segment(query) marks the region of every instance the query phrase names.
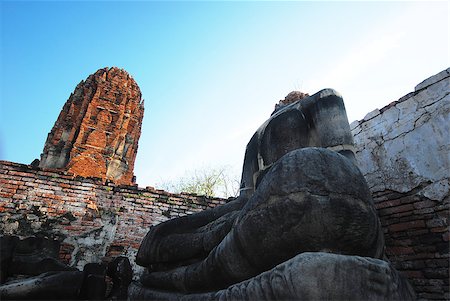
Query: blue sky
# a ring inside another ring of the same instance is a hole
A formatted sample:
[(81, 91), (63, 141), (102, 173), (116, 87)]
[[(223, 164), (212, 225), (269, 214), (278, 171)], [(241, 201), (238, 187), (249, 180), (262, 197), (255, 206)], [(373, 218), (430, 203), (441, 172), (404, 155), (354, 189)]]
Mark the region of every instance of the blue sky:
[(449, 5), (447, 1), (401, 2), (270, 2), (266, 1), (236, 2), (143, 1), (139, 2), (26, 2), (2, 1), (1, 6), (1, 56), (0, 159), (27, 164), (40, 156), (48, 133), (56, 120), (63, 105), (77, 84), (99, 68), (117, 66), (125, 69), (134, 77), (141, 89), (146, 107), (135, 170), (139, 187), (151, 186), (183, 175), (185, 171), (207, 166), (229, 166), (236, 174), (240, 173), (246, 144), (257, 127), (269, 117), (275, 104), (292, 90), (300, 90), (311, 94), (330, 86), (343, 94), (350, 122), (361, 119), (370, 111), (380, 108), (412, 91), (420, 81), (449, 67)]

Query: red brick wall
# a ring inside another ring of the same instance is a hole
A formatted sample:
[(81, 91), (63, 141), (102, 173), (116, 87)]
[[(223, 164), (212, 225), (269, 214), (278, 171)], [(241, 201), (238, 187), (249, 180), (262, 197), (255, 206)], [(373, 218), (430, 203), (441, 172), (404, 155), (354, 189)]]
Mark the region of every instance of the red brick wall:
[(419, 299), (438, 300), (450, 300), (449, 290), (449, 232), (448, 227), (449, 197), (442, 201), (433, 201), (416, 193), (402, 194), (390, 192), (383, 194), (374, 194), (374, 199), (384, 231), (386, 243), (386, 254), (395, 267), (409, 278), (417, 293)]
[(80, 268), (87, 262), (100, 260), (122, 254), (130, 256), (132, 261), (143, 237), (151, 226), (171, 218), (196, 212), (222, 204), (226, 200), (185, 194), (178, 195), (159, 190), (138, 188), (137, 186), (115, 186), (111, 184), (106, 185), (96, 179), (73, 178), (73, 175), (52, 170), (46, 171), (26, 165), (0, 161), (0, 234), (24, 236), (40, 235), (58, 239), (61, 243), (61, 257), (64, 261)]

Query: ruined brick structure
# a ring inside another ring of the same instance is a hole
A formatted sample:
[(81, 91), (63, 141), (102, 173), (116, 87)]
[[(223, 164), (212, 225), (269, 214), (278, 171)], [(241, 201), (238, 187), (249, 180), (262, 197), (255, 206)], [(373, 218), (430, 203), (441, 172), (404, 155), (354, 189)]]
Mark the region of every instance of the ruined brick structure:
[(104, 180), (109, 180), (117, 184), (132, 184), (134, 163), (138, 146), (144, 110), (144, 104), (139, 87), (131, 76), (125, 71), (116, 67), (100, 69), (78, 85), (65, 104), (59, 116), (46, 141), (39, 166), (43, 168), (55, 168), (65, 170), (71, 173), (85, 177), (95, 177)]
[(115, 185), (111, 183), (104, 183), (99, 179), (76, 177), (69, 173), (56, 170), (46, 170), (36, 167), (4, 161), (0, 161), (0, 235), (15, 235), (23, 237), (40, 236), (52, 238), (61, 242), (61, 259), (65, 262), (81, 269), (86, 263), (107, 260), (119, 255), (127, 255), (134, 265), (134, 255), (149, 227), (171, 218), (193, 213), (225, 203), (224, 199), (206, 197), (188, 194), (174, 194), (152, 188), (141, 188), (135, 186)]
[(279, 101), (275, 106), (275, 112), (284, 106), (288, 105), (300, 99), (303, 99), (309, 96), (309, 94), (308, 93), (304, 93), (300, 91), (291, 91), (285, 98), (285, 99)]

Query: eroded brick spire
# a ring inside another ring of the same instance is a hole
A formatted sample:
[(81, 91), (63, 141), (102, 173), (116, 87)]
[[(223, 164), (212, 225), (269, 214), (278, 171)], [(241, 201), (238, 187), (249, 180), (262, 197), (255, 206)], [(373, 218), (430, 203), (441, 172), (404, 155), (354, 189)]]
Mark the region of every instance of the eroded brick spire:
[(49, 134), (41, 156), (40, 167), (62, 169), (83, 177), (96, 177), (105, 180), (110, 180), (117, 184), (132, 184), (134, 164), (137, 151), (144, 111), (144, 104), (139, 87), (132, 77), (125, 71), (119, 68), (113, 67), (100, 69), (85, 80), (80, 82), (65, 104), (54, 126)]

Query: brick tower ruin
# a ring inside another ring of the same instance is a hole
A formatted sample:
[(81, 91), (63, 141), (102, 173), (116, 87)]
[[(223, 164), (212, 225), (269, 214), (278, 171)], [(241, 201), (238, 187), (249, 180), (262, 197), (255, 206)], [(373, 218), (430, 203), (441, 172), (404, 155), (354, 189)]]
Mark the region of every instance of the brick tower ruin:
[(144, 111), (144, 105), (139, 87), (132, 77), (125, 71), (116, 67), (100, 69), (85, 80), (80, 82), (65, 104), (45, 143), (39, 166), (43, 168), (53, 168), (65, 170), (77, 176), (101, 178), (103, 180), (109, 180), (117, 184), (131, 185), (134, 181), (133, 171)]

